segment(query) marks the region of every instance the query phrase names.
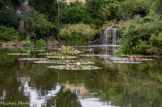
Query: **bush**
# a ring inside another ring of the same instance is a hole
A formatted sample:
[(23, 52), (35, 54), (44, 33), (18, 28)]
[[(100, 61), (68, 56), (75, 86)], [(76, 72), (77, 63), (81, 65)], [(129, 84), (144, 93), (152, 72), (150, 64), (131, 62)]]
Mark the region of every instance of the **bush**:
[(40, 46), (45, 45), (45, 40), (41, 39), (36, 41), (36, 45), (42, 45)]
[(88, 0), (86, 4), (88, 13), (93, 20), (93, 24), (97, 25), (96, 26), (96, 28), (98, 28), (102, 26), (105, 22), (105, 21), (110, 20), (108, 21), (115, 19), (119, 19), (120, 16), (119, 7), (120, 6), (118, 0)]
[(149, 45), (150, 44), (146, 41), (139, 40), (139, 42), (136, 48), (137, 49), (133, 51), (137, 51), (135, 52), (141, 54), (146, 54), (150, 53), (149, 48), (150, 50)]
[(158, 44), (158, 40), (156, 36), (154, 35), (156, 34), (152, 34), (149, 41), (150, 41), (151, 46), (158, 46), (159, 42)]
[(31, 40), (35, 41), (40, 39), (42, 38), (44, 39), (49, 36), (49, 35), (52, 31), (52, 30), (54, 27), (54, 25), (45, 18), (43, 14), (40, 14), (36, 11), (32, 9), (31, 10), (24, 14), (23, 13), (23, 17), (22, 18), (25, 23), (25, 31), (27, 35), (28, 36), (29, 36)]
[[(121, 25), (123, 29), (122, 31), (123, 33), (123, 38), (121, 40), (121, 48), (123, 53), (128, 54), (139, 54), (137, 53), (143, 54), (147, 54), (152, 53), (149, 49), (153, 47), (157, 47), (160, 48), (161, 40), (161, 34), (160, 34), (162, 30), (162, 21), (161, 16), (153, 12), (151, 12), (150, 15), (147, 16), (142, 18), (140, 17), (139, 16), (134, 19), (134, 23), (125, 23), (127, 24), (122, 23)], [(155, 35), (159, 35), (160, 36), (155, 36)]]
[(161, 3), (162, 5), (162, 0), (150, 0), (151, 2), (150, 3), (152, 11), (153, 10), (160, 14), (162, 14), (162, 8)]
[(122, 52), (120, 47), (118, 48), (114, 51), (114, 55), (117, 56), (119, 56), (123, 54), (123, 52)]
[(162, 46), (162, 34), (161, 32), (157, 38), (159, 45), (160, 46)]
[(18, 25), (20, 17), (16, 15), (18, 14), (14, 13), (16, 12), (14, 11), (10, 8), (6, 8), (1, 12), (0, 13), (0, 25), (6, 26), (7, 27), (11, 27), (18, 28)]
[(23, 46), (29, 47), (28, 46), (32, 45), (32, 42), (29, 40), (27, 40), (23, 42)]
[(14, 31), (16, 30), (12, 28), (8, 28), (4, 26), (0, 26), (0, 41), (5, 41), (18, 40), (20, 39), (19, 33), (16, 31)]
[(129, 19), (127, 18), (132, 19), (135, 15), (139, 15), (143, 17), (146, 16), (149, 11), (149, 0), (125, 0), (125, 1), (121, 3), (120, 11), (124, 19)]
[(80, 24), (67, 25), (63, 25), (65, 26), (60, 30), (60, 35), (63, 40), (65, 40), (65, 44), (66, 43), (69, 45), (74, 45), (89, 44), (87, 43), (91, 40), (92, 36), (97, 32), (89, 25), (85, 25), (87, 24), (80, 23)]
[(64, 24), (75, 24), (80, 22), (84, 22), (85, 23), (90, 24), (92, 23), (92, 19), (89, 15), (87, 11), (87, 9), (85, 5), (81, 3), (77, 2), (73, 2), (75, 3), (72, 3), (68, 6), (65, 5), (62, 11), (61, 23), (62, 22)]
[(149, 41), (150, 41), (151, 46), (155, 47), (159, 47), (162, 46), (162, 33), (161, 33), (157, 36), (154, 34), (152, 34)]

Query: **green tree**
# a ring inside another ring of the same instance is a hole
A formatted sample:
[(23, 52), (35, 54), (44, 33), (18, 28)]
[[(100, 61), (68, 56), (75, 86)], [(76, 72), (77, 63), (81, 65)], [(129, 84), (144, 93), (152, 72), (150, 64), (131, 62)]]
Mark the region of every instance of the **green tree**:
[(92, 22), (92, 18), (89, 16), (85, 5), (81, 3), (77, 2), (73, 3), (72, 3), (68, 6), (65, 5), (62, 10), (61, 13), (62, 11), (61, 16), (61, 22), (64, 24), (73, 24), (77, 23), (82, 22), (89, 24), (93, 23)]
[(107, 20), (110, 20), (108, 21), (115, 19), (119, 19), (120, 17), (119, 6), (120, 8), (120, 2), (117, 0), (105, 0), (104, 3), (105, 1), (104, 5), (105, 3), (105, 13), (107, 16)]
[(32, 9), (31, 10), (23, 15), (22, 19), (25, 23), (25, 31), (28, 36), (30, 39), (36, 41), (34, 40), (44, 39), (49, 36), (52, 31), (52, 30), (55, 26), (45, 18), (43, 14), (41, 14), (38, 12)]
[(64, 27), (60, 30), (60, 34), (61, 38), (65, 41), (65, 44), (72, 45), (79, 45), (88, 44), (88, 43), (95, 34), (97, 32), (89, 25), (84, 24), (82, 23), (78, 23), (80, 24), (64, 25)]
[(2, 10), (4, 8), (8, 7), (12, 8), (16, 8), (17, 6), (21, 6), (19, 5), (25, 1), (27, 0), (0, 0), (0, 10)]
[(42, 14), (44, 14), (47, 18), (48, 20), (53, 22), (53, 23), (57, 20), (58, 12), (58, 4), (56, 0), (29, 0), (29, 5), (34, 8), (34, 9)]
[(152, 9), (156, 12), (160, 14), (162, 14), (162, 0), (152, 0), (150, 1), (151, 9)]
[(0, 26), (0, 41), (5, 41), (16, 40), (20, 38), (19, 35), (20, 34), (16, 31), (14, 31), (16, 30), (12, 28), (8, 28), (4, 26)]
[(89, 0), (88, 2), (87, 0), (86, 7), (87, 5), (87, 10), (93, 20), (93, 22), (97, 27), (98, 29), (106, 20), (105, 8), (103, 7), (105, 7), (104, 4), (104, 0)]
[(6, 8), (1, 12), (0, 13), (0, 25), (5, 25), (3, 26), (18, 28), (18, 23), (20, 19), (20, 17), (14, 12), (16, 11), (14, 11), (10, 8)]
[[(160, 46), (161, 37), (160, 34), (162, 30), (162, 21), (161, 16), (153, 12), (151, 12), (148, 16), (144, 17), (143, 18), (138, 16), (138, 17), (135, 18), (134, 23), (125, 23), (127, 24), (122, 23), (123, 28), (123, 37), (121, 39), (121, 48), (123, 52), (123, 53), (128, 54), (146, 54), (150, 54), (155, 52), (152, 50), (154, 47), (158, 48), (162, 48), (158, 46)], [(155, 35), (159, 35), (160, 36), (155, 36)]]
[(120, 11), (124, 19), (132, 19), (135, 15), (139, 15), (143, 17), (147, 15), (149, 12), (149, 0), (127, 0), (121, 3)]

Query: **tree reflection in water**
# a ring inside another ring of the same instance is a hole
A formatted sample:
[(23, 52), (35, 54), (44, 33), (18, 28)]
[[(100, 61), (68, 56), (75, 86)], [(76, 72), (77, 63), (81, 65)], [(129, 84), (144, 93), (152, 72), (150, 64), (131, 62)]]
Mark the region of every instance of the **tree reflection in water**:
[[(102, 66), (103, 70), (85, 71), (60, 71), (56, 70), (48, 69), (45, 64), (37, 64), (30, 62), (20, 62), (16, 59), (19, 57), (13, 57), (13, 59), (8, 62), (3, 63), (1, 59), (0, 68), (0, 101), (16, 101), (33, 102), (42, 101), (42, 103), (47, 104), (47, 107), (55, 106), (58, 107), (78, 107), (82, 106), (86, 107), (86, 106), (90, 107), (93, 105), (98, 105), (102, 107), (122, 106), (127, 107), (131, 106), (140, 107), (158, 107), (162, 106), (162, 72), (161, 73), (162, 65), (162, 61), (158, 59), (151, 61), (147, 61), (143, 63), (139, 64), (113, 64), (113, 65), (105, 63), (103, 60), (96, 57), (86, 57), (91, 61), (95, 61), (97, 66)], [(34, 53), (31, 55), (34, 57), (39, 57)], [(84, 89), (85, 93), (82, 93)], [(1, 55), (0, 58), (3, 59)], [(67, 86), (72, 86), (68, 88)], [(30, 94), (27, 92), (31, 92)]]

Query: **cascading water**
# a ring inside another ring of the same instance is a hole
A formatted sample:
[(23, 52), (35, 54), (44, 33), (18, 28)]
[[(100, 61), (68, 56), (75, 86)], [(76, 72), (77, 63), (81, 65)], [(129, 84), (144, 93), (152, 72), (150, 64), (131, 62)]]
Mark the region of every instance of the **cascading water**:
[(116, 45), (117, 31), (117, 29), (112, 27), (111, 25), (110, 27), (109, 27), (104, 30), (103, 41), (103, 45), (107, 45), (111, 44), (112, 45)]
[(114, 51), (116, 48), (116, 41), (119, 33), (118, 32), (117, 28), (113, 28), (111, 25), (110, 27), (106, 28), (103, 33), (103, 44), (105, 47), (103, 49), (103, 54), (108, 55), (110, 56), (108, 57), (104, 57), (104, 61), (108, 63), (112, 63), (112, 60), (111, 60), (114, 55)]

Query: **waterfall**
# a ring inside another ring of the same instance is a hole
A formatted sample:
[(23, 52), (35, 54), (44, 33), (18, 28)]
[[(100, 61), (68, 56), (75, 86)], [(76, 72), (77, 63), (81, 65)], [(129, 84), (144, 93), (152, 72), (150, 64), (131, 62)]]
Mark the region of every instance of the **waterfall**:
[(104, 45), (105, 45), (103, 48), (103, 54), (105, 55), (109, 55), (110, 56), (106, 57), (103, 58), (106, 63), (112, 63), (113, 62), (112, 58), (114, 57), (114, 51), (116, 48), (116, 43), (118, 35), (119, 34), (117, 28), (114, 28), (111, 26), (107, 28), (103, 31), (103, 42), (102, 40), (103, 44)]
[(103, 45), (106, 45), (111, 44), (116, 45), (116, 40), (117, 36), (118, 32), (117, 34), (117, 29), (112, 27), (111, 25), (110, 27), (109, 27), (104, 30), (103, 41)]
[(116, 44), (117, 30), (115, 27), (113, 30), (113, 35), (112, 33), (113, 37), (112, 35), (113, 39), (113, 44)]

